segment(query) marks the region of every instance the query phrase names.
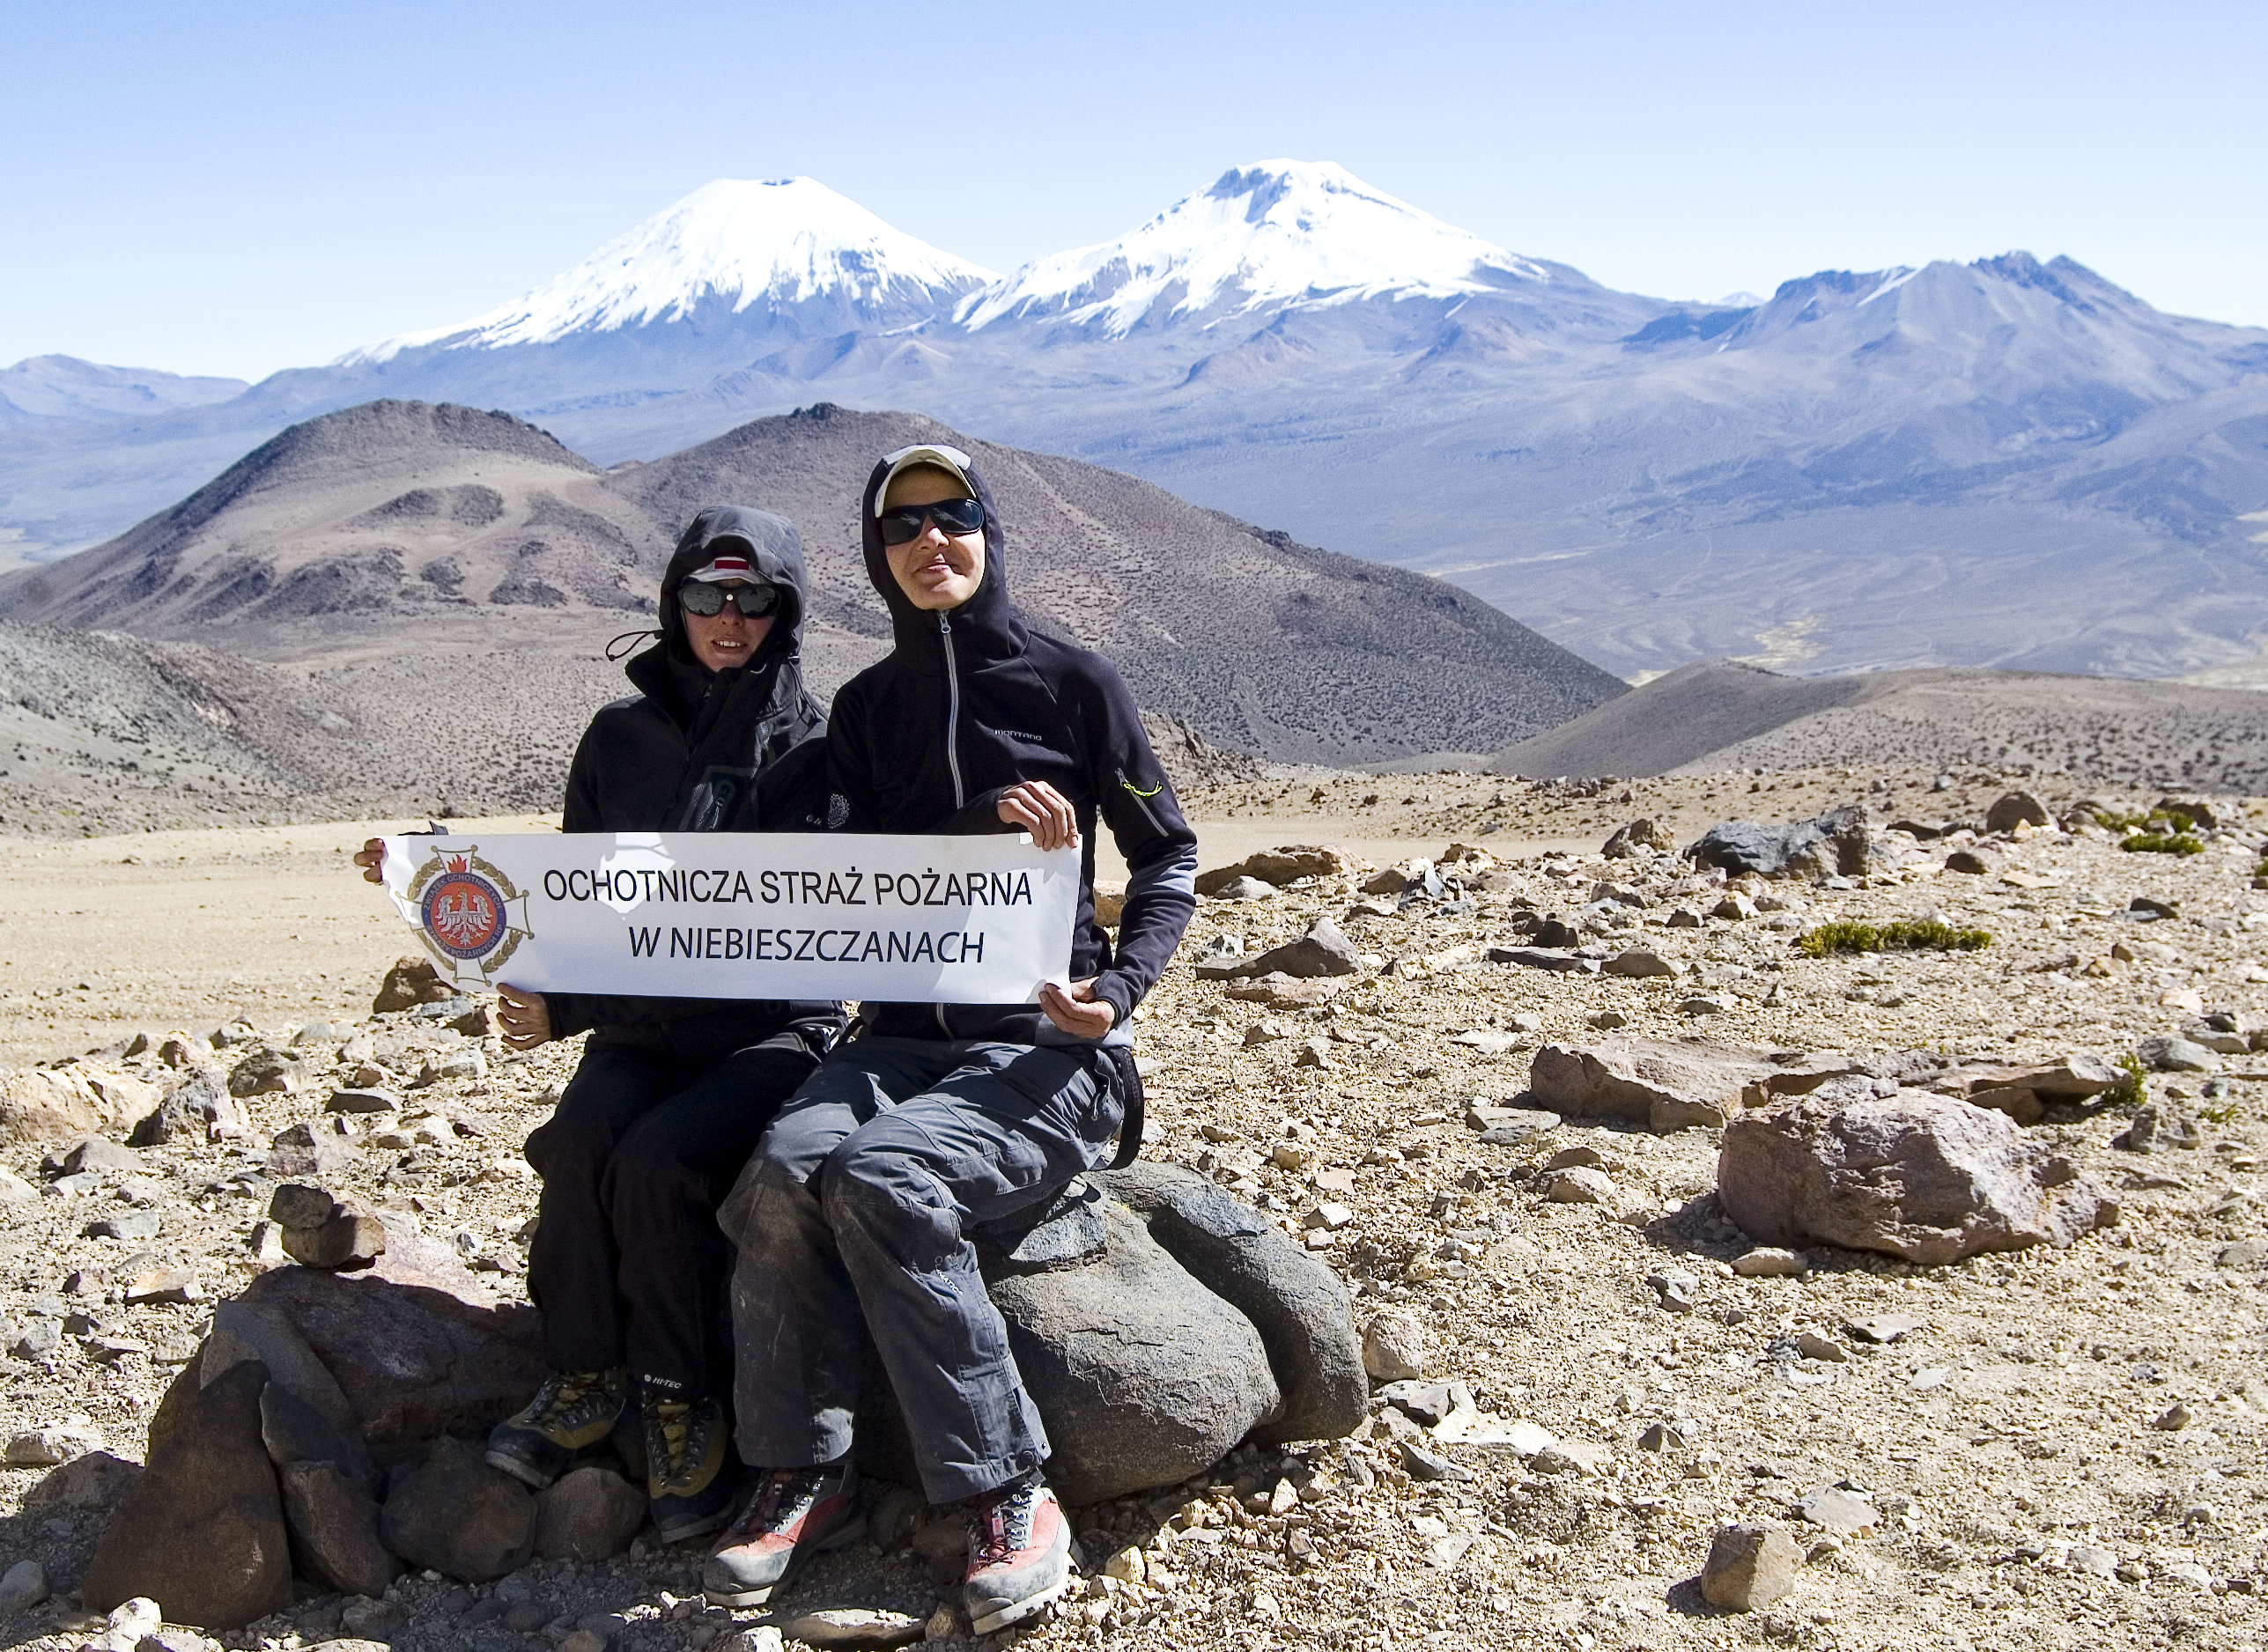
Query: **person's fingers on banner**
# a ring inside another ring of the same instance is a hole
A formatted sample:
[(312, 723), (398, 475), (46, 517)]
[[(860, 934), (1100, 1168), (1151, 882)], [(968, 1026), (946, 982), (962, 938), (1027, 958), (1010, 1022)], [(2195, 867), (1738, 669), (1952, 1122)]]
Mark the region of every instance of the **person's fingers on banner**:
[(363, 869), (363, 876), (366, 881), (374, 883), (383, 882), (384, 840), (373, 837), (366, 840), (361, 850), (351, 857), (352, 864)]
[(1031, 833), (1036, 845), (1045, 851), (1078, 844), (1079, 837), (1075, 811), (1060, 793), (1045, 781), (1026, 781), (1007, 789), (998, 801), (998, 813), (1003, 822), (1023, 826)]
[(1111, 1030), (1117, 1014), (1111, 1002), (1095, 998), (1092, 978), (1070, 984), (1068, 990), (1051, 982), (1041, 988), (1040, 1006), (1052, 1022), (1063, 1032), (1086, 1039), (1100, 1039)]
[(498, 985), (498, 1017), (504, 1043), (517, 1050), (532, 1049), (550, 1041), (553, 1036), (547, 1002), (540, 993), (527, 992), (506, 984)]

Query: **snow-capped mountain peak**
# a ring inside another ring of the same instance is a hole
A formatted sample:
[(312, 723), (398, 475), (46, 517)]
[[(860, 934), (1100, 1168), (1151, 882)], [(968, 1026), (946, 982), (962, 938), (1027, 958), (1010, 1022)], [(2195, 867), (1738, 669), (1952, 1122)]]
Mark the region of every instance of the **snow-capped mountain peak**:
[(408, 349), (445, 343), (458, 349), (552, 343), (572, 334), (606, 331), (686, 317), (706, 302), (723, 300), (735, 313), (761, 304), (774, 307), (831, 299), (876, 321), (923, 320), (997, 277), (897, 230), (864, 208), (810, 178), (764, 181), (720, 180), (706, 184), (513, 302), (454, 326), (403, 335), (355, 350), (336, 365), (383, 362)]
[(1123, 238), (1038, 259), (963, 301), (955, 319), (972, 330), (1012, 316), (1048, 317), (1119, 336), (1164, 303), (1163, 321), (1183, 316), (1336, 304), (1378, 297), (1449, 297), (1499, 290), (1511, 281), (1548, 282), (1547, 269), (1368, 186), (1334, 163), (1276, 159), (1231, 170)]

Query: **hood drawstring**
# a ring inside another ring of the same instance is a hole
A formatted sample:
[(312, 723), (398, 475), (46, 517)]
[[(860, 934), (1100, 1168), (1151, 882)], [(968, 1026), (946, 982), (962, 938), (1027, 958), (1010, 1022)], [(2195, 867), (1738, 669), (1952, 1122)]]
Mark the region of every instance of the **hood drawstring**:
[(642, 641), (661, 639), (665, 634), (661, 629), (657, 628), (649, 630), (638, 630), (619, 634), (609, 641), (603, 651), (603, 658), (610, 663), (617, 661), (639, 645)]

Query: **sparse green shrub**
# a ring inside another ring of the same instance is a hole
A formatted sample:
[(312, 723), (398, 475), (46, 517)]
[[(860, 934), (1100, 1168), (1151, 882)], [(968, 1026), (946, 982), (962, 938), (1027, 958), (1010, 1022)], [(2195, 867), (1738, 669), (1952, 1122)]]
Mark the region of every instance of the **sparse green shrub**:
[(2198, 1116), (2206, 1122), (2218, 1125), (2226, 1125), (2236, 1117), (2241, 1110), (2238, 1103), (2233, 1096), (2217, 1105), (2201, 1106), (2198, 1110)]
[(2120, 847), (2126, 852), (2168, 853), (2182, 856), (2194, 855), (2203, 852), (2204, 845), (2201, 840), (2185, 832), (2176, 831), (2171, 833), (2145, 832), (2131, 834), (2121, 841)]
[(2103, 1104), (2124, 1107), (2139, 1107), (2146, 1097), (2146, 1073), (2138, 1057), (2131, 1052), (2120, 1058), (2116, 1063), (2126, 1074), (2119, 1084), (2101, 1093), (2100, 1099)]
[(1895, 920), (1880, 926), (1854, 921), (1839, 920), (1821, 925), (1800, 937), (1799, 950), (1814, 958), (1834, 955), (1904, 950), (1977, 950), (1992, 945), (1993, 937), (1981, 928), (1961, 928), (1939, 921)]
[(2107, 830), (2114, 831), (2136, 832), (2146, 829), (2150, 818), (2146, 812), (2122, 812), (2108, 810), (2098, 811), (2089, 810), (2097, 822)]

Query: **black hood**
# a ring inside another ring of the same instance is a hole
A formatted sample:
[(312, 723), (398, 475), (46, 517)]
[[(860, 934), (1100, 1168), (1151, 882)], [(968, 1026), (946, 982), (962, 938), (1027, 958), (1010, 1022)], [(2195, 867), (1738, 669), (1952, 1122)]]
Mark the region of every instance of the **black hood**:
[[(982, 472), (972, 461), (963, 470), (984, 512), (985, 571), (979, 589), (959, 607), (945, 612), (964, 659), (974, 661), (1006, 659), (1023, 653), (1027, 634), (1024, 623), (1008, 596), (1003, 528), (997, 506)], [(875, 513), (877, 494), (889, 475), (890, 461), (887, 456), (875, 464), (862, 491), (860, 512), (862, 549), (868, 578), (889, 608), (897, 649), (911, 661), (927, 662), (942, 668), (939, 614), (916, 608), (902, 591), (890, 568)]]
[[(824, 733), (825, 714), (802, 683), (800, 653), (808, 601), (804, 558), (797, 529), (785, 517), (745, 507), (725, 505), (703, 509), (683, 533), (664, 573), (658, 605), (658, 645), (631, 658), (624, 669), (632, 683), (668, 714), (706, 762), (672, 815), (669, 830), (714, 830), (731, 817), (731, 797), (750, 795), (748, 785), (790, 751)], [(693, 658), (676, 594), (691, 573), (709, 564), (726, 544), (750, 556), (756, 578), (779, 586), (784, 596), (765, 642), (745, 667), (711, 674)]]

